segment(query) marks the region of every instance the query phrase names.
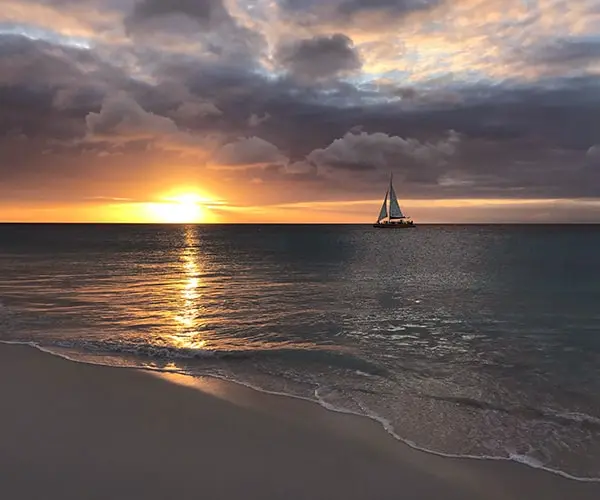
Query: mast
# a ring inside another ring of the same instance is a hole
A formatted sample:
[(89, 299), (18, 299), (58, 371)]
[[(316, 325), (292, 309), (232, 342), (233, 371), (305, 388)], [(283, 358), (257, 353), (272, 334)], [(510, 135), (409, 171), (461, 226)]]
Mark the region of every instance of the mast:
[(389, 191), (390, 195), (389, 200), (388, 221), (391, 222), (392, 218), (391, 209), (392, 211), (392, 197), (394, 196), (393, 191), (393, 171), (390, 171), (390, 180)]

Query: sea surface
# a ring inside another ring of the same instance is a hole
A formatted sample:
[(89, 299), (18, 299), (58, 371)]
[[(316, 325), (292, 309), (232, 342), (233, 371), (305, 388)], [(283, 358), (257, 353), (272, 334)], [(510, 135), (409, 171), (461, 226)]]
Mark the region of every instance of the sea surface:
[(359, 225), (243, 225), (221, 226), (113, 225), (0, 225), (0, 341), (32, 343), (46, 350), (81, 361), (121, 366), (132, 366), (220, 377), (267, 391), (314, 400), (327, 408), (376, 418), (395, 437), (421, 449), (446, 455), (517, 460), (578, 478), (600, 478), (600, 226), (422, 226), (411, 230), (387, 231)]

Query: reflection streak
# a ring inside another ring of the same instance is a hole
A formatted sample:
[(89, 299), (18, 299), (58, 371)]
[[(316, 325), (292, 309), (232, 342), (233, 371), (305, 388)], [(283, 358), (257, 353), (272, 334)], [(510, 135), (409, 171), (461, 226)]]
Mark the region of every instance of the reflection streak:
[(197, 244), (198, 240), (197, 228), (190, 226), (186, 226), (184, 236), (186, 244), (181, 253), (182, 269), (184, 277), (181, 293), (182, 300), (180, 308), (176, 313), (174, 317), (177, 324), (177, 332), (170, 336), (176, 348), (197, 349), (203, 349), (207, 343), (197, 328), (204, 326), (198, 320), (201, 314), (201, 296), (200, 292), (202, 268)]

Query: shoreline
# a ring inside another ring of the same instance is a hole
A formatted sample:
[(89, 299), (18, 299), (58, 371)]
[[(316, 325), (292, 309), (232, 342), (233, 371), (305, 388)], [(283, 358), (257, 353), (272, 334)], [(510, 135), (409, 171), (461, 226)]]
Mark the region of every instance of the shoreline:
[[(199, 384), (193, 384), (194, 380), (208, 380), (213, 379), (225, 384), (242, 387), (247, 390), (273, 397), (289, 398), (315, 405), (324, 410), (334, 413), (346, 415), (376, 423), (396, 442), (413, 450), (422, 453), (449, 460), (467, 460), (514, 463), (529, 468), (545, 472), (567, 480), (584, 483), (600, 483), (600, 477), (588, 477), (576, 476), (564, 471), (550, 468), (536, 463), (526, 455), (515, 455), (510, 457), (486, 456), (447, 453), (426, 448), (402, 437), (393, 429), (385, 419), (376, 415), (361, 414), (332, 406), (320, 400), (282, 392), (272, 391), (255, 386), (251, 384), (216, 375), (205, 375), (199, 376), (188, 374), (175, 370), (129, 365), (114, 365), (75, 358), (55, 350), (41, 346), (35, 342), (9, 341), (0, 340), (0, 345), (12, 345), (29, 347), (48, 355), (57, 357), (72, 363), (118, 369), (138, 371), (163, 378), (172, 383), (196, 388), (197, 390), (204, 391), (203, 387)], [(185, 383), (184, 379), (191, 379)]]
[[(37, 498), (37, 492), (61, 490), (60, 498), (109, 498), (111, 493), (89, 497), (89, 489), (100, 475), (108, 488), (116, 484), (126, 489), (145, 488), (144, 498), (162, 498), (166, 493), (160, 481), (180, 490), (180, 498), (236, 498), (250, 489), (263, 498), (303, 498), (367, 498), (376, 491), (374, 498), (397, 498), (399, 488), (411, 493), (408, 498), (486, 498), (503, 499), (541, 497), (548, 498), (599, 498), (600, 484), (593, 481), (570, 480), (555, 473), (506, 459), (447, 458), (413, 448), (389, 435), (380, 423), (371, 418), (328, 410), (314, 401), (269, 393), (213, 377), (199, 378), (180, 374), (135, 368), (124, 369), (69, 360), (37, 347), (4, 343), (0, 345), (0, 396), (5, 409), (0, 415), (2, 442), (7, 444), (0, 449), (0, 494), (7, 488), (11, 498)], [(190, 474), (209, 491), (198, 490), (187, 480)], [(94, 454), (81, 449), (81, 440), (94, 443)], [(172, 459), (167, 465), (156, 457), (165, 454)], [(146, 471), (146, 484), (140, 484), (139, 471)], [(46, 474), (49, 463), (56, 473), (54, 479)], [(293, 488), (299, 476), (304, 482), (299, 491)], [(232, 476), (227, 483), (214, 480), (223, 475)], [(91, 435), (81, 429), (84, 421), (92, 431)], [(125, 469), (111, 465), (114, 458)], [(19, 488), (34, 489), (20, 495)], [(25, 481), (33, 475), (41, 481)], [(211, 457), (201, 453), (208, 447)], [(79, 470), (79, 476), (71, 474), (73, 468)], [(143, 495), (128, 493), (132, 499)]]

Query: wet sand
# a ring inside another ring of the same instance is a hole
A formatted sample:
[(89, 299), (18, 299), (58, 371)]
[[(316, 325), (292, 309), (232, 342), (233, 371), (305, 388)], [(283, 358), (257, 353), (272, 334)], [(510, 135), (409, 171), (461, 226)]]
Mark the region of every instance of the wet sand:
[(99, 499), (308, 499), (498, 499), (600, 499), (600, 483), (581, 483), (512, 462), (448, 459), (417, 451), (391, 438), (378, 423), (359, 417), (331, 412), (309, 402), (265, 394), (224, 381), (74, 363), (26, 346), (0, 345), (0, 498), (14, 500), (45, 499), (76, 500)]

